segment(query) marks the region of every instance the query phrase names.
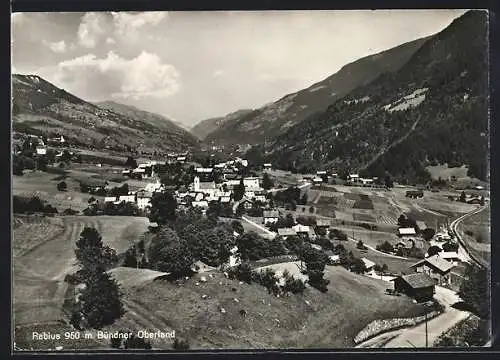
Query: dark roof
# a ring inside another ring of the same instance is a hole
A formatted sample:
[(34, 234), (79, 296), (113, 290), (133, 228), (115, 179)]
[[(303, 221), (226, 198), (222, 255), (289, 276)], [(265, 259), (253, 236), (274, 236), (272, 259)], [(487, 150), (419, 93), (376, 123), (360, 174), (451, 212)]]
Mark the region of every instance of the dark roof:
[(435, 280), (425, 273), (415, 273), (407, 275), (403, 275), (393, 280), (395, 280), (400, 278), (402, 279), (409, 285), (414, 289), (424, 288), (428, 287), (433, 286), (436, 284)]
[(437, 269), (441, 272), (444, 273), (448, 272), (452, 267), (453, 269), (454, 265), (448, 261), (443, 259), (437, 255), (437, 254), (422, 260), (412, 265), (411, 267), (417, 267), (425, 263), (426, 263)]

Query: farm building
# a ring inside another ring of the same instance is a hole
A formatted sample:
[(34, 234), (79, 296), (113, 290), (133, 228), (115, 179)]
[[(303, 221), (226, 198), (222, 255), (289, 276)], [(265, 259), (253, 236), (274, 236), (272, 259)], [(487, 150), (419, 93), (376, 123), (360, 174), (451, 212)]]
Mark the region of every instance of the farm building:
[(319, 184), (323, 183), (323, 179), (320, 177), (314, 177), (312, 180), (314, 184)]
[(264, 191), (255, 191), (254, 194), (253, 198), (257, 201), (259, 201), (265, 203), (267, 199), (266, 198), (266, 194), (268, 194)]
[(203, 210), (209, 209), (208, 208), (209, 206), (207, 201), (193, 201), (191, 205), (194, 207), (197, 207), (202, 209)]
[(331, 265), (336, 265), (340, 264), (340, 255), (334, 254), (330, 251), (328, 253), (327, 251), (328, 259), (328, 264)]
[(291, 236), (296, 236), (297, 234), (294, 228), (278, 228), (277, 231), (279, 236), (281, 236), (285, 239)]
[(178, 156), (176, 159), (176, 161), (183, 163), (185, 162), (187, 158), (185, 157), (187, 156)]
[(139, 209), (143, 210), (147, 208), (147, 207), (151, 207), (151, 203), (152, 193), (144, 191), (142, 191), (137, 193), (137, 205)]
[(363, 185), (369, 185), (373, 184), (374, 180), (373, 182), (373, 179), (369, 178), (361, 178), (360, 180)]
[(124, 196), (119, 196), (118, 201), (120, 202), (124, 202), (122, 201), (129, 203), (135, 203), (135, 195), (122, 195)]
[(268, 224), (276, 223), (278, 221), (279, 217), (279, 212), (276, 210), (265, 210), (263, 213), (263, 223), (267, 225)]
[(293, 228), (297, 234), (309, 234), (311, 229), (310, 228), (309, 226), (301, 225), (302, 224), (298, 224), (293, 227)]
[(249, 188), (255, 190), (256, 190), (260, 189), (260, 185), (259, 178), (257, 177), (247, 177), (243, 179), (243, 183), (245, 187), (245, 188)]
[(365, 266), (367, 274), (368, 273), (372, 273), (374, 272), (374, 268), (376, 264), (372, 261), (364, 257), (360, 259), (363, 261), (363, 262)]
[(322, 228), (329, 229), (331, 225), (331, 221), (328, 219), (317, 219), (316, 221), (316, 225), (318, 228)]
[(223, 203), (230, 203), (231, 199), (230, 196), (223, 196), (221, 197), (220, 198), (220, 202)]
[(451, 262), (445, 260), (437, 255), (433, 255), (416, 263), (411, 266), (418, 273), (424, 273), (436, 281), (438, 285), (450, 284), (451, 280), (449, 273), (454, 266)]
[(481, 200), (480, 198), (473, 198), (471, 199), (466, 201), (467, 204), (480, 205), (482, 201)]
[[(253, 205), (253, 201), (247, 198), (239, 202), (240, 205), (243, 204), (243, 207), (248, 210), (249, 209), (251, 209)], [(235, 211), (236, 209), (237, 208), (232, 209)]]
[(445, 260), (446, 260), (454, 265), (456, 265), (460, 260), (460, 259), (457, 252), (452, 251), (448, 252), (440, 251), (437, 255), (441, 258)]
[(38, 146), (37, 148), (36, 146), (36, 154), (39, 155), (46, 155), (47, 153), (47, 148), (42, 146)]
[(311, 244), (311, 247), (316, 250), (321, 251), (324, 249), (319, 245), (315, 244)]
[(402, 238), (412, 238), (416, 236), (416, 232), (415, 228), (399, 228), (398, 231), (398, 236)]
[(425, 273), (416, 273), (412, 274), (399, 276), (390, 281), (394, 281), (394, 290), (397, 292), (403, 293), (410, 297), (414, 298), (418, 302), (423, 302), (428, 301), (432, 299), (435, 292), (435, 282), (430, 276)]
[(92, 192), (98, 191), (105, 188), (108, 184), (108, 182), (103, 180), (92, 178), (91, 178), (80, 181), (80, 185), (86, 187)]
[(349, 174), (348, 177), (349, 180), (353, 182), (355, 182), (359, 181), (360, 177), (359, 178), (359, 174)]
[(405, 196), (411, 198), (420, 198), (424, 196), (423, 191), (419, 190), (411, 190), (407, 191)]
[(416, 221), (417, 227), (418, 225), (419, 230), (424, 230), (428, 227), (427, 226), (424, 221)]
[(270, 163), (267, 163), (263, 164), (264, 169), (267, 170), (271, 170), (272, 168), (272, 164)]
[(115, 196), (106, 196), (104, 200), (105, 203), (113, 203), (117, 201), (117, 197)]

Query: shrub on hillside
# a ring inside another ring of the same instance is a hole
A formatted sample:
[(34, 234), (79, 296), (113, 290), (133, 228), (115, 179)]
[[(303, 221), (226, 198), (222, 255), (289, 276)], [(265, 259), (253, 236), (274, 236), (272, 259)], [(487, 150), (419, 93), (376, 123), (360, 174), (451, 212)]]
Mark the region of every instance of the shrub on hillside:
[(171, 347), (175, 350), (188, 350), (189, 348), (189, 344), (187, 340), (183, 339), (178, 339), (176, 338), (173, 343)]
[(252, 269), (249, 263), (245, 262), (242, 262), (242, 263), (235, 267), (231, 268), (227, 271), (228, 275), (228, 277), (232, 279), (236, 279), (240, 281), (243, 281), (249, 284), (251, 284), (253, 279), (252, 273)]
[(394, 251), (394, 247), (390, 242), (386, 241), (381, 244), (378, 244), (376, 247), (377, 250), (388, 253), (392, 253)]

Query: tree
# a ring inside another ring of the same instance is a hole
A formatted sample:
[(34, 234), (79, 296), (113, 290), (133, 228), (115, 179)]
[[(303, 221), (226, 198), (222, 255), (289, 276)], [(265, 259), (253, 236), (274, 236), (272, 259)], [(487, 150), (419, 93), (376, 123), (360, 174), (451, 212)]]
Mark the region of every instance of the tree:
[(363, 241), (359, 240), (357, 243), (356, 248), (362, 250), (366, 250), (366, 246), (364, 245)]
[(208, 205), (210, 205), (209, 206), (206, 212), (206, 216), (212, 219), (213, 220), (217, 221), (217, 220), (221, 213), (221, 203), (218, 201), (210, 201)]
[(431, 245), (427, 251), (428, 257), (433, 256), (437, 254), (443, 250), (438, 246), (433, 245), (432, 247)]
[(37, 158), (37, 170), (44, 171), (48, 170), (47, 169), (47, 162), (46, 158), (42, 156)]
[(125, 164), (126, 167), (133, 169), (137, 168), (138, 165), (136, 160), (129, 156), (126, 161)]
[(350, 269), (351, 271), (356, 273), (361, 274), (367, 271), (366, 267), (364, 263), (360, 258), (352, 257), (350, 265)]
[(127, 250), (124, 257), (123, 266), (126, 267), (137, 268), (138, 266), (136, 251), (136, 250), (135, 246), (133, 246)]
[(429, 241), (433, 238), (435, 234), (435, 230), (431, 228), (427, 228), (423, 230), (422, 229), (421, 234), (424, 239), (424, 240)]
[(231, 222), (231, 226), (233, 230), (234, 231), (241, 235), (244, 233), (244, 229), (243, 226), (240, 221), (236, 220), (234, 220)]
[(309, 209), (310, 214), (311, 213), (314, 213), (314, 206), (311, 206)]
[(175, 220), (176, 214), (177, 202), (175, 198), (171, 193), (166, 192), (164, 193), (155, 193), (151, 200), (151, 212), (149, 216), (150, 221), (158, 223), (158, 225), (164, 225), (171, 221)]
[(466, 201), (466, 195), (464, 191), (462, 191), (460, 196), (459, 201), (465, 203)]
[(199, 238), (202, 239), (202, 248), (200, 252), (201, 256), (200, 260), (209, 265), (217, 267), (228, 261), (231, 254), (230, 250), (235, 244), (231, 229), (225, 226), (220, 226), (205, 231), (200, 234)]
[(67, 186), (66, 182), (62, 181), (58, 183), (57, 186), (58, 191), (65, 191), (67, 190)]
[(133, 334), (130, 337), (125, 339), (123, 343), (123, 347), (126, 349), (148, 349), (146, 350), (152, 349), (151, 343)]
[(251, 231), (239, 236), (236, 240), (236, 245), (240, 254), (240, 256), (243, 261), (248, 260), (258, 260), (266, 257), (271, 256), (268, 240), (264, 239), (260, 235), (253, 231)]
[(442, 246), (443, 251), (448, 252), (457, 252), (459, 247), (458, 244), (451, 242), (447, 241), (449, 242), (444, 243)]
[(96, 329), (100, 329), (105, 326), (111, 324), (125, 313), (121, 298), (122, 294), (117, 283), (107, 272), (96, 273), (85, 281), (85, 287), (82, 291), (79, 304), (80, 304), (81, 312), (86, 323), (90, 327)]
[(234, 187), (234, 193), (233, 191), (234, 200), (236, 201), (240, 201), (243, 197), (245, 193), (245, 188), (244, 184), (243, 179), (241, 179), (239, 184)]
[(237, 206), (235, 214), (237, 217), (241, 217), (245, 212), (245, 209), (244, 204), (241, 203)]
[(406, 226), (406, 223), (407, 219), (405, 215), (403, 214), (401, 214), (398, 218), (398, 225), (404, 227)]
[(394, 187), (394, 182), (392, 178), (389, 174), (386, 174), (386, 175), (384, 179), (384, 184), (386, 188), (390, 189)]
[(188, 341), (183, 339), (179, 339), (175, 338), (173, 344), (172, 343), (172, 348), (175, 350), (187, 350), (189, 349), (189, 345)]
[(264, 173), (263, 177), (263, 181), (262, 186), (265, 190), (267, 190), (271, 189), (274, 185), (273, 181), (270, 178), (268, 174), (269, 173)]
[(485, 200), (484, 196), (481, 196), (480, 201), (480, 206), (484, 206), (485, 204)]
[(167, 227), (164, 227), (159, 230), (152, 239), (150, 244), (148, 253), (151, 266), (154, 270), (166, 272), (170, 273), (173, 278), (185, 276), (191, 273), (191, 267), (193, 263), (193, 258), (187, 242), (179, 237), (173, 230)]
[(90, 276), (92, 274), (102, 272), (104, 271), (117, 261), (117, 255), (115, 250), (107, 246), (103, 246), (102, 239), (96, 228), (85, 227), (82, 231), (79, 239), (76, 244), (75, 254), (78, 261), (82, 267), (83, 271)]
[(390, 242), (386, 241), (385, 242), (376, 246), (376, 249), (380, 251), (388, 253), (392, 253), (394, 251), (394, 247), (393, 246)]
[(458, 294), (466, 304), (470, 306), (475, 313), (482, 318), (487, 319), (490, 315), (490, 306), (489, 302), (490, 297), (489, 290), (489, 277), (487, 269), (477, 267), (469, 264), (464, 275), (465, 279), (462, 283), (458, 292)]

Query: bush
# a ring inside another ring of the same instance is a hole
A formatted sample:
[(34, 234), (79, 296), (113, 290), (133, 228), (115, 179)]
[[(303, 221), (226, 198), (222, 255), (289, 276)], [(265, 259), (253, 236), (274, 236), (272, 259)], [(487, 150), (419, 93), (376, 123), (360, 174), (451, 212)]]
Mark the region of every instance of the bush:
[(172, 346), (173, 349), (178, 350), (185, 350), (189, 349), (189, 344), (187, 340), (183, 339), (178, 339), (176, 338), (173, 343)]
[(285, 280), (285, 283), (283, 287), (283, 291), (286, 292), (292, 292), (293, 294), (302, 293), (305, 289), (306, 287), (304, 282), (300, 279), (296, 279), (288, 274), (283, 273), (283, 276)]
[(376, 249), (383, 252), (388, 253), (392, 253), (394, 250), (394, 248), (392, 244), (387, 241), (385, 241), (385, 242), (376, 246)]
[(259, 271), (253, 272), (253, 280), (267, 288), (268, 292), (271, 293), (276, 294), (274, 295), (279, 294), (279, 288), (277, 284), (278, 280), (274, 270), (268, 268), (263, 271)]
[(242, 262), (242, 263), (235, 267), (228, 270), (228, 274), (229, 278), (234, 279), (238, 279), (236, 280), (247, 282), (245, 283), (251, 284), (253, 279), (252, 274), (252, 269), (249, 263), (247, 262)]
[(315, 270), (308, 270), (308, 275), (309, 279), (308, 281), (309, 285), (315, 288), (324, 293), (328, 291), (327, 285), (329, 284), (329, 280), (323, 278), (324, 274), (323, 271)]
[(62, 214), (64, 215), (68, 215), (70, 216), (75, 215), (79, 213), (79, 211), (71, 209), (72, 208), (68, 208), (64, 210)]
[(362, 242), (361, 240), (357, 242), (356, 248), (362, 250), (367, 250), (367, 247), (364, 245), (363, 240)]

